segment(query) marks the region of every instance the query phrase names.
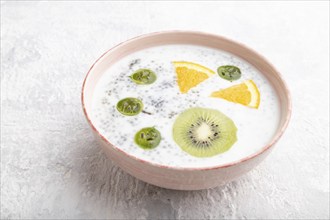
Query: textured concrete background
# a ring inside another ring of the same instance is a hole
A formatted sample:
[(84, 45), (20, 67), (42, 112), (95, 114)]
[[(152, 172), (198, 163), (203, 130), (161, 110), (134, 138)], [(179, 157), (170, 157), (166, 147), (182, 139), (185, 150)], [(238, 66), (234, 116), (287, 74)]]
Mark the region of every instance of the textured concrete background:
[[(124, 218), (128, 219), (137, 218), (192, 218), (196, 219), (221, 218), (301, 218), (326, 219), (329, 215), (329, 2), (219, 2), (164, 2), (160, 3), (142, 2), (32, 2), (1, 2), (1, 218)], [(267, 57), (282, 73), (291, 90), (293, 99), (293, 116), (289, 128), (272, 153), (263, 163), (250, 173), (227, 185), (213, 189), (193, 192), (185, 192), (162, 189), (142, 182), (125, 173), (106, 158), (94, 140), (81, 111), (80, 92), (83, 79), (89, 67), (104, 51), (120, 42), (140, 34), (168, 29), (179, 29), (198, 30), (223, 35), (246, 44)]]

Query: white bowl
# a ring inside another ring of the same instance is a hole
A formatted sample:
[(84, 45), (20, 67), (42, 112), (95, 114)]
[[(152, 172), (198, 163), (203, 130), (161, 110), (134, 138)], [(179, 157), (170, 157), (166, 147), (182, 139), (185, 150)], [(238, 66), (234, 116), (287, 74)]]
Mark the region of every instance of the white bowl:
[[(269, 153), (284, 132), (288, 124), (291, 113), (291, 101), (288, 89), (285, 83), (276, 69), (263, 57), (254, 51), (241, 44), (235, 42), (220, 36), (197, 32), (181, 31), (170, 31), (153, 33), (137, 37), (122, 43), (109, 50), (100, 57), (92, 66), (88, 72), (82, 87), (82, 104), (84, 113), (96, 137), (102, 145), (109, 158), (124, 170), (139, 179), (158, 186), (166, 188), (184, 190), (195, 190), (215, 187), (228, 182), (240, 176), (249, 171), (262, 161)], [(279, 125), (276, 133), (266, 146), (255, 153), (236, 161), (219, 166), (203, 168), (178, 168), (158, 165), (140, 159), (128, 154), (108, 141), (97, 129), (91, 120), (92, 103), (93, 93), (97, 82), (109, 67), (122, 58), (136, 51), (144, 49), (153, 46), (166, 45), (169, 44), (189, 44), (209, 47), (226, 51), (239, 57), (248, 62), (260, 71), (273, 85), (280, 100), (281, 114)]]

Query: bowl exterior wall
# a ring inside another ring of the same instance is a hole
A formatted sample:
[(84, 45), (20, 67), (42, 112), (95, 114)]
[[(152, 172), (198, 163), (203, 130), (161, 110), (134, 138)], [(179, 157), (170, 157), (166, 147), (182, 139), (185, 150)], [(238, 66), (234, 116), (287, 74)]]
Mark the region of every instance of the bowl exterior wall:
[(218, 186), (223, 185), (241, 176), (251, 170), (257, 165), (269, 154), (273, 147), (272, 147), (255, 157), (237, 164), (230, 166), (205, 170), (193, 169), (172, 169), (165, 166), (161, 167), (152, 165), (141, 160), (137, 160), (131, 157), (126, 157), (122, 152), (117, 150), (102, 138), (94, 131), (95, 138), (97, 139), (106, 154), (112, 161), (126, 172), (140, 180), (164, 188), (180, 190), (198, 190), (217, 187)]

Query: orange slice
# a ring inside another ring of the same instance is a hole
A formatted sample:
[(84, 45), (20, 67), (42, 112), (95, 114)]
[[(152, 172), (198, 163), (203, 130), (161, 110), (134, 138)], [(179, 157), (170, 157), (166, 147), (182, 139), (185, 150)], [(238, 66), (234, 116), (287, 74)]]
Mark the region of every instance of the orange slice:
[(195, 63), (182, 61), (175, 61), (173, 62), (177, 76), (177, 82), (181, 93), (186, 93), (192, 88), (196, 86), (214, 74), (215, 72), (201, 65)]
[(258, 89), (254, 82), (252, 80), (248, 80), (244, 82), (243, 83), (226, 88), (212, 93), (211, 97), (221, 98), (227, 100), (231, 102), (238, 103), (252, 108), (256, 108), (256, 110), (259, 106), (260, 100), (260, 94)]

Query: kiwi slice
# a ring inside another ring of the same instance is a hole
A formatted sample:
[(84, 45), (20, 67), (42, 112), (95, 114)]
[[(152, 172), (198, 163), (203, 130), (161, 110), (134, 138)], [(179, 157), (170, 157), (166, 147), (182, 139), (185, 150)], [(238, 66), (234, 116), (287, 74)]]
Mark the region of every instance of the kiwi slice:
[(177, 118), (173, 126), (173, 137), (175, 142), (180, 146), (182, 150), (195, 157), (210, 157), (224, 152), (230, 149), (237, 139), (236, 135), (237, 129), (233, 121), (218, 110), (197, 107), (195, 108), (191, 108), (181, 113)]
[(148, 69), (140, 69), (136, 71), (130, 76), (131, 80), (137, 84), (143, 84), (141, 85), (151, 84), (156, 81), (157, 77), (155, 73), (152, 70)]
[(224, 79), (231, 81), (238, 80), (241, 76), (241, 72), (239, 68), (235, 66), (229, 65), (224, 65), (226, 66), (222, 66), (218, 67), (217, 71), (219, 76)]
[(154, 148), (158, 146), (161, 140), (161, 135), (159, 131), (156, 128), (152, 127), (146, 127), (137, 132), (134, 139), (136, 144), (140, 147), (144, 149), (149, 150)]
[(143, 105), (142, 101), (136, 98), (129, 97), (124, 99), (123, 99), (118, 102), (116, 107), (119, 112), (124, 115), (129, 116), (133, 116), (139, 114), (143, 109)]

